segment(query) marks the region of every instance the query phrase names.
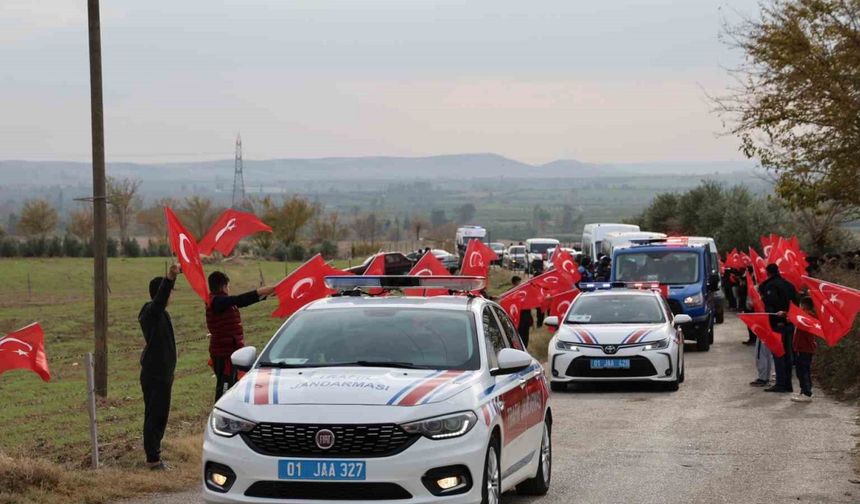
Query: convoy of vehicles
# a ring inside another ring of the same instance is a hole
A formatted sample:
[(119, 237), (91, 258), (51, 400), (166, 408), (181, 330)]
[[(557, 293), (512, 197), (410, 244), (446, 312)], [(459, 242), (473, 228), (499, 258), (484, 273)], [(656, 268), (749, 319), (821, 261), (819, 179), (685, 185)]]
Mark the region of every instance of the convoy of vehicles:
[[(385, 275), (406, 275), (411, 269), (415, 262), (401, 252), (380, 252), (384, 257)], [(361, 264), (347, 269), (348, 272), (357, 275), (363, 275), (373, 260), (378, 254), (369, 257)]]
[(525, 241), (526, 253), (526, 261), (525, 268), (527, 273), (532, 274), (536, 274), (543, 271), (544, 262), (547, 258), (549, 250), (559, 246), (560, 244), (559, 240), (551, 238), (532, 238)]
[(684, 324), (683, 331), (686, 339), (696, 340), (697, 350), (707, 351), (713, 341), (713, 331), (716, 320), (716, 292), (719, 287), (719, 275), (712, 274), (710, 245), (659, 242), (640, 245), (636, 244), (615, 250), (612, 257), (611, 282), (645, 282), (665, 285), (668, 303), (674, 314), (685, 314), (691, 316), (691, 321)]
[(457, 250), (457, 254), (461, 257), (463, 256), (470, 240), (475, 239), (483, 241), (487, 241), (487, 230), (481, 226), (469, 225), (460, 227), (456, 230), (455, 239), (455, 245)]
[(508, 247), (504, 254), (502, 260), (502, 267), (512, 270), (520, 270), (525, 269), (526, 257), (526, 247), (523, 245), (516, 245)]
[(610, 381), (651, 381), (664, 383), (669, 390), (676, 390), (684, 380), (684, 347), (681, 327), (691, 321), (687, 314), (674, 314), (658, 289), (610, 288), (612, 284), (592, 284), (596, 290), (584, 292), (575, 299), (565, 314), (546, 318), (543, 323), (558, 328), (548, 346), (548, 358), (551, 374), (551, 387), (553, 391), (566, 390), (568, 384), (579, 382)]
[[(260, 352), (247, 346), (232, 354), (232, 364), (248, 373), (214, 405), (203, 440), (204, 496), (209, 503), (241, 503), (318, 500), (330, 502), (401, 500), (418, 503), (498, 503), (503, 492), (513, 489), (528, 495), (544, 495), (550, 486), (552, 459), (552, 416), (547, 379), (539, 362), (526, 352), (513, 324), (498, 304), (484, 298), (468, 296), (410, 297), (375, 297), (356, 294), (356, 289), (405, 284), (423, 286), (429, 277), (351, 277), (326, 278), (328, 286), (352, 294), (312, 302), (289, 318)], [(483, 279), (452, 277), (449, 289), (468, 292), (483, 287)]]
[(639, 244), (666, 239), (667, 235), (663, 233), (638, 231), (634, 232), (617, 232), (607, 233), (601, 243), (598, 254), (612, 257), (612, 254), (615, 249), (629, 246), (633, 244)]

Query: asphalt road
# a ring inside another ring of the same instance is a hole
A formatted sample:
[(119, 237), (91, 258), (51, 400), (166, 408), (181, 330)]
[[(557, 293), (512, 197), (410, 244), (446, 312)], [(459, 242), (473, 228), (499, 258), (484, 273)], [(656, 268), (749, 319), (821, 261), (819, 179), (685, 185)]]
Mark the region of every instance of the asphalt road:
[[(754, 376), (753, 350), (739, 343), (747, 336), (744, 326), (733, 317), (727, 317), (726, 323), (718, 327), (715, 344), (709, 353), (697, 353), (687, 346), (687, 380), (675, 394), (644, 386), (596, 386), (552, 395), (555, 423), (553, 431), (554, 459), (552, 488), (548, 496), (538, 499), (505, 495), (504, 503), (578, 504), (593, 503), (687, 503), (860, 503), (860, 479), (854, 472), (854, 436), (858, 433), (856, 408), (816, 394), (812, 404), (794, 404), (783, 394), (770, 394), (747, 385)], [(129, 501), (125, 504), (195, 504), (203, 502), (197, 491)]]

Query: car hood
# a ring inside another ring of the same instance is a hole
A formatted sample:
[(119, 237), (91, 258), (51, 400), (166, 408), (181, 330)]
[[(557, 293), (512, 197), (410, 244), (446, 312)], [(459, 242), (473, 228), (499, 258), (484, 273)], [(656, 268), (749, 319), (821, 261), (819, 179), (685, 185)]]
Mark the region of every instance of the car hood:
[(640, 325), (628, 324), (587, 324), (583, 325), (577, 324), (565, 324), (557, 331), (557, 336), (560, 340), (571, 343), (597, 344), (604, 345), (610, 344), (615, 345), (640, 343), (660, 340), (669, 336), (667, 324)]
[(388, 406), (414, 406), (444, 401), (477, 383), (481, 374), (477, 371), (451, 371), (353, 367), (313, 368), (291, 369), (263, 368), (254, 369), (242, 378), (219, 402), (219, 406), (227, 406), (231, 403), (243, 403), (247, 405), (308, 404)]

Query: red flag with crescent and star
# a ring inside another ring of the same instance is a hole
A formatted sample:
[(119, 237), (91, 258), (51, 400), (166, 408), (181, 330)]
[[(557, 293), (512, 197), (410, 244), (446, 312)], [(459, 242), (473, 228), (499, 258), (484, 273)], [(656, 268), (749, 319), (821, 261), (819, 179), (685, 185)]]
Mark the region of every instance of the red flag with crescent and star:
[(489, 267), (492, 262), (497, 260), (498, 256), (494, 251), (481, 241), (477, 239), (471, 239), (468, 244), (464, 254), (460, 274), (463, 276), (478, 276), (486, 278), (489, 273)]
[[(444, 276), (449, 275), (447, 268), (430, 252), (426, 252), (407, 274), (410, 276)], [(448, 289), (404, 289), (404, 294), (408, 296), (429, 296), (448, 295)]]
[(231, 209), (226, 209), (201, 240), (198, 246), (200, 254), (211, 255), (213, 251), (217, 251), (227, 257), (239, 242), (245, 237), (258, 232), (272, 232), (272, 228), (264, 223), (254, 214)]
[(568, 276), (571, 283), (575, 285), (581, 280), (581, 275), (578, 268), (578, 265), (569, 252), (559, 247), (554, 253), (552, 258), (552, 262), (555, 269), (564, 273)]
[[(373, 258), (368, 266), (364, 271), (363, 276), (385, 276), (385, 253), (377, 253)], [(384, 294), (385, 290), (381, 288), (371, 288), (367, 291), (370, 295), (379, 296)]]
[[(753, 312), (765, 312), (765, 308), (762, 297), (753, 281), (749, 271), (745, 271), (746, 279), (747, 296), (752, 306)], [(741, 307), (745, 309), (747, 307)]]
[(544, 290), (532, 282), (526, 282), (500, 295), (500, 302), (510, 297), (513, 297), (521, 310), (539, 308), (544, 304), (545, 300)]
[(43, 381), (49, 382), (51, 378), (46, 355), (44, 349), (44, 333), (39, 323), (34, 323), (0, 338), (0, 374), (13, 369), (28, 369), (39, 375)]
[[(559, 320), (559, 325), (563, 324), (563, 319), (572, 303), (580, 293), (579, 289), (575, 288), (552, 296), (550, 300), (550, 307), (547, 314), (549, 316), (557, 316)], [(550, 326), (546, 326), (550, 333), (556, 332), (556, 328)]]
[(824, 338), (829, 346), (834, 346), (843, 337), (850, 332), (860, 308), (860, 291), (810, 277), (804, 276), (803, 281), (808, 288), (816, 310), (817, 316), (823, 327)]
[(179, 261), (184, 276), (193, 290), (200, 296), (207, 305), (209, 304), (209, 294), (208, 287), (196, 240), (184, 227), (176, 215), (169, 207), (165, 207), (169, 245)]
[(772, 330), (770, 323), (770, 314), (764, 313), (740, 313), (736, 316), (748, 326), (751, 331), (767, 346), (776, 357), (780, 357), (784, 355), (785, 351), (781, 335)]
[(767, 264), (765, 260), (753, 247), (749, 247), (749, 256), (752, 262), (753, 271), (756, 283), (760, 283), (767, 279), (767, 275), (766, 268)]
[(810, 314), (803, 310), (793, 303), (791, 303), (787, 314), (787, 319), (797, 328), (826, 340), (823, 330), (823, 326), (816, 316)]
[(515, 296), (508, 296), (500, 299), (498, 303), (511, 319), (515, 327), (519, 327), (522, 307), (521, 307), (519, 298)]
[(320, 254), (316, 255), (303, 264), (277, 284), (274, 289), (279, 301), (279, 307), (272, 313), (273, 317), (287, 318), (291, 315), (312, 301), (323, 298), (334, 292), (326, 286), (324, 279), (326, 276), (347, 275), (350, 274), (327, 264)]

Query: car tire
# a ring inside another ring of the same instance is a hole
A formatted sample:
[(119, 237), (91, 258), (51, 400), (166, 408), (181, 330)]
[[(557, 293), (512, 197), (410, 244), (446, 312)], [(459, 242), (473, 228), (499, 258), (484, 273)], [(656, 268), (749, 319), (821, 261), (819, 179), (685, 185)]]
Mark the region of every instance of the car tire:
[(724, 308), (723, 304), (718, 302), (718, 305), (716, 309), (715, 321), (718, 325), (724, 323)]
[(556, 392), (564, 392), (568, 391), (568, 384), (564, 382), (560, 382), (552, 381), (550, 383), (550, 387), (551, 391)]
[(517, 493), (520, 495), (537, 496), (545, 495), (548, 492), (551, 481), (552, 459), (551, 424), (548, 419), (545, 419), (543, 433), (539, 455), (539, 463), (537, 472), (534, 478), (528, 479), (516, 486)]
[(709, 343), (712, 344), (714, 343), (714, 341), (715, 323), (713, 321), (709, 324), (708, 335)]
[(673, 392), (678, 391), (680, 387), (680, 383), (678, 379), (673, 380), (675, 381), (666, 382), (665, 385), (665, 389), (668, 391)]
[(482, 499), (482, 504), (500, 504), (502, 492), (501, 490), (502, 486), (501, 471), (500, 444), (498, 438), (494, 436), (491, 440), (486, 452), (483, 479), (483, 483), (481, 491)]
[[(680, 372), (678, 378), (678, 383), (683, 383), (685, 380), (685, 362), (682, 362), (680, 369)], [(680, 360), (680, 352), (679, 354), (679, 362)]]

